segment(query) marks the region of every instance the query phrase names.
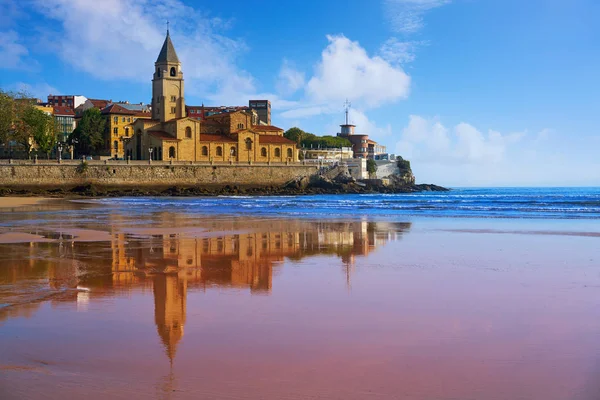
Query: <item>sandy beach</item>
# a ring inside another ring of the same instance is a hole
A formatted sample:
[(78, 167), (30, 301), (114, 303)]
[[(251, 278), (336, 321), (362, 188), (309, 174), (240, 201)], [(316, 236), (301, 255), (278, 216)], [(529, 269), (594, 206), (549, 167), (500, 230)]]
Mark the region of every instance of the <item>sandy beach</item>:
[(68, 398), (287, 399), (392, 399), (596, 399), (600, 361), (600, 317), (598, 232), (588, 223), (511, 220), (506, 221), (434, 219), (325, 220), (243, 216), (192, 216), (168, 207), (134, 214), (125, 209), (89, 204), (73, 211), (10, 213), (13, 221), (0, 228), (0, 350), (0, 399)]
[(6, 212), (6, 209), (16, 208), (34, 205), (37, 205), (43, 202), (50, 200), (49, 198), (41, 197), (0, 197), (0, 210)]

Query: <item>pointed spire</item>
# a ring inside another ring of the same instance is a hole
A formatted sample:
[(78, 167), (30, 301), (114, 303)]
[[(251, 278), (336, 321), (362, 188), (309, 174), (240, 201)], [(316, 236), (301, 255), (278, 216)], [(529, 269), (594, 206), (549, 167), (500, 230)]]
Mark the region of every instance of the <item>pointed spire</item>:
[(167, 32), (166, 37), (161, 50), (157, 59), (155, 63), (163, 62), (178, 63), (180, 62), (178, 58), (172, 42), (170, 38), (169, 29), (167, 26)]

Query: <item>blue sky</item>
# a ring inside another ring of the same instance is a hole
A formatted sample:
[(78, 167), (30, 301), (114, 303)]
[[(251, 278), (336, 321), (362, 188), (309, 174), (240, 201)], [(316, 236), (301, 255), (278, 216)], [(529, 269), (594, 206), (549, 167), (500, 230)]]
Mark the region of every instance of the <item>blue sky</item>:
[(317, 134), (335, 134), (343, 118), (343, 102), (347, 97), (352, 103), (351, 118), (360, 133), (368, 133), (391, 151), (411, 160), (418, 181), (454, 186), (600, 185), (600, 131), (598, 127), (600, 104), (600, 26), (600, 2), (593, 0), (381, 0), (277, 1), (273, 0), (216, 2), (181, 0), (105, 0), (99, 3), (86, 0), (0, 0), (0, 86), (4, 89), (27, 89), (40, 98), (52, 94), (80, 94), (93, 98), (150, 102), (153, 64), (164, 39), (166, 18), (170, 20), (171, 35), (183, 65), (187, 104), (226, 105), (246, 104), (249, 98), (269, 98), (273, 104), (273, 123), (285, 129), (295, 125)]

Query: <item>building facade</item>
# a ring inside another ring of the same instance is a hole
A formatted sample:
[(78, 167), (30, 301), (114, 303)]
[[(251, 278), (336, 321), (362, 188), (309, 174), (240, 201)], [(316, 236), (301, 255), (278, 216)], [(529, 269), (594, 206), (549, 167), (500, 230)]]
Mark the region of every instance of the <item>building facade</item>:
[(64, 106), (53, 106), (53, 113), (55, 121), (57, 127), (58, 141), (61, 142), (67, 142), (69, 135), (72, 133), (76, 126), (75, 121), (75, 113), (73, 108)]
[(125, 159), (125, 144), (133, 135), (133, 124), (139, 119), (151, 119), (151, 112), (133, 111), (128, 109), (119, 104), (113, 103), (101, 110), (101, 114), (105, 117), (106, 121), (105, 140), (105, 156), (108, 154), (111, 158), (120, 159)]
[(271, 125), (256, 123), (256, 115), (260, 112), (246, 109), (222, 110), (216, 113), (206, 107), (186, 107), (183, 72), (168, 31), (155, 65), (152, 86), (152, 111), (150, 119), (138, 119), (132, 123), (133, 137), (125, 142), (124, 156), (136, 160), (155, 160), (229, 162), (298, 162), (298, 151), (294, 142), (283, 137), (283, 129)]
[(84, 103), (88, 99), (84, 96), (78, 95), (55, 95), (49, 94), (47, 100), (48, 98), (48, 105), (55, 106), (63, 107), (67, 107), (73, 109), (77, 108)]

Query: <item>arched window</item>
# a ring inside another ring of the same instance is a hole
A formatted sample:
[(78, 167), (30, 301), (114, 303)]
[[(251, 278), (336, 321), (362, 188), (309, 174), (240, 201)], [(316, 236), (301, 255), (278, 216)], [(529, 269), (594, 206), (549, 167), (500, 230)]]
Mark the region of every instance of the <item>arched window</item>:
[(262, 147), (261, 150), (261, 155), (262, 157), (266, 157), (267, 155), (267, 149), (264, 147)]
[(245, 141), (246, 146), (246, 150), (252, 150), (252, 140), (249, 138), (248, 137)]
[(114, 141), (113, 143), (113, 147), (115, 151), (118, 151), (118, 141)]
[(243, 123), (239, 123), (237, 126), (238, 129), (244, 129), (244, 125)]
[(208, 154), (208, 148), (207, 146), (203, 146), (201, 150), (202, 157), (203, 156), (207, 156)]
[(235, 147), (231, 147), (230, 149), (230, 153), (232, 157), (235, 156), (236, 156), (237, 152)]
[(221, 146), (217, 146), (216, 151), (216, 155), (218, 156), (222, 156), (222, 148)]
[(279, 148), (275, 148), (274, 153), (275, 157), (280, 157), (281, 155), (280, 149)]
[(185, 137), (187, 138), (191, 138), (192, 136), (192, 132), (191, 127), (186, 127), (185, 130)]
[(169, 158), (175, 158), (176, 156), (176, 151), (174, 146), (171, 146), (169, 149)]
[(288, 148), (287, 151), (287, 156), (288, 158), (292, 158), (293, 156), (293, 150), (290, 148)]
[(175, 67), (171, 67), (170, 72), (170, 76), (174, 77), (174, 75), (175, 77), (177, 72)]

